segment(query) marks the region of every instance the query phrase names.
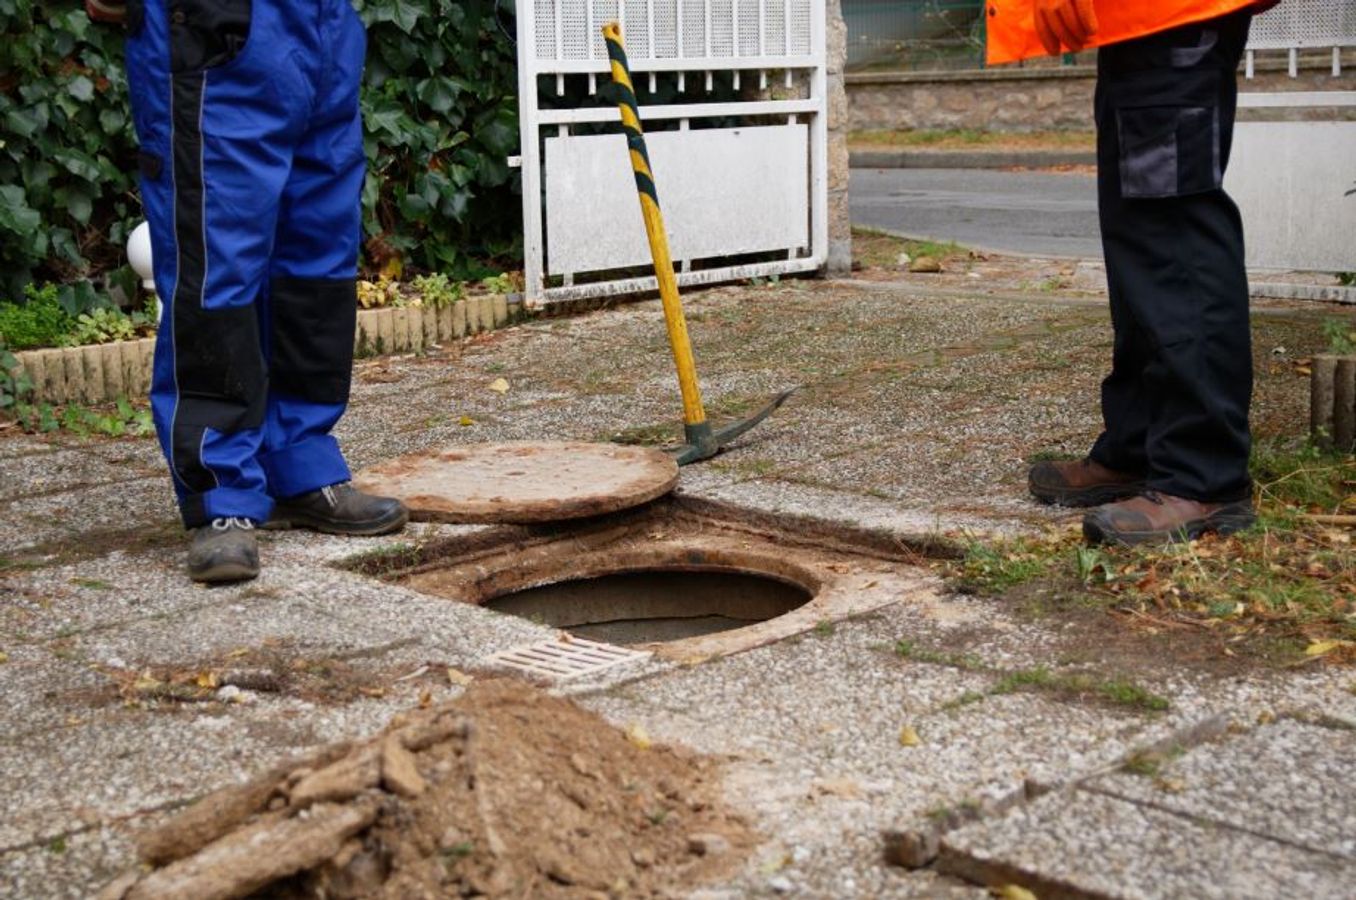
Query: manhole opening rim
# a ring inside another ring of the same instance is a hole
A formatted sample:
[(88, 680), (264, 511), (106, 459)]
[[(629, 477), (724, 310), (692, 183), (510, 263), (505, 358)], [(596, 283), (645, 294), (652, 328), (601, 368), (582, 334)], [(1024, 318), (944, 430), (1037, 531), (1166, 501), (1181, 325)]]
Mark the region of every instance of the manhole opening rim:
[(516, 586), (506, 587), (501, 584), (483, 592), (478, 590), (477, 605), (484, 605), (518, 593), (534, 589), (566, 585), (571, 583), (592, 581), (618, 575), (654, 575), (715, 574), (741, 576), (773, 582), (804, 594), (806, 603), (811, 602), (820, 592), (823, 584), (806, 573), (807, 579), (788, 577), (782, 574), (744, 566), (713, 564), (669, 564), (618, 565), (614, 564), (565, 573), (558, 571), (546, 577), (538, 577), (538, 573), (530, 570), (525, 573), (522, 582)]

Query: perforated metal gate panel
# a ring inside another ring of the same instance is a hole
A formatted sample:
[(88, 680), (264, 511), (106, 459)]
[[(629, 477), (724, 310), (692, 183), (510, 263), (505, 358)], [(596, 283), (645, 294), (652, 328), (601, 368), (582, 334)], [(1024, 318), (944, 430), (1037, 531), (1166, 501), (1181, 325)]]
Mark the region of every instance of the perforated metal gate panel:
[(1356, 46), (1356, 0), (1284, 0), (1279, 5), (1254, 19), (1250, 33), (1249, 48), (1257, 50), (1349, 46)]
[[(827, 248), (825, 0), (518, 0), (520, 116), (526, 291), (529, 304), (654, 289), (654, 277), (637, 277), (635, 268), (646, 261), (645, 238), (624, 141), (605, 139), (596, 127), (620, 122), (616, 106), (596, 103), (597, 91), (611, 79), (601, 26), (619, 21), (641, 104), (641, 119), (651, 137), (658, 191), (682, 285), (815, 270), (823, 266)], [(681, 98), (661, 104), (646, 103), (646, 91), (663, 79)]]

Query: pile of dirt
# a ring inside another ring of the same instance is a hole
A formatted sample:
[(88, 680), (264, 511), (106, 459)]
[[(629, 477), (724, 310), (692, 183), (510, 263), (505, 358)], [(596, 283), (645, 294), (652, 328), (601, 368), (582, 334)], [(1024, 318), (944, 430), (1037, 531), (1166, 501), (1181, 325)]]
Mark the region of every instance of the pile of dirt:
[(619, 731), (594, 714), (518, 681), (474, 682), (463, 696), (443, 706), (403, 714), (371, 740), (334, 745), (242, 785), (218, 791), (138, 839), (138, 851), (146, 865), (119, 878), (100, 895), (105, 900), (151, 900), (155, 898), (317, 897), (338, 898), (668, 896), (734, 870), (756, 841), (744, 822), (721, 805), (716, 765), (682, 749), (650, 744), (642, 734)]

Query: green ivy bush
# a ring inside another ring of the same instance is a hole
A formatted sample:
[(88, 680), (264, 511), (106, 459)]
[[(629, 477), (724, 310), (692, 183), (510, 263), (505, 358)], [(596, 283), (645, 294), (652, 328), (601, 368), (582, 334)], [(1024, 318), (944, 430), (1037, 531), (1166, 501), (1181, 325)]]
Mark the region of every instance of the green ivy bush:
[[(362, 101), (369, 172), (363, 193), (366, 266), (391, 272), (406, 266), (473, 278), (498, 272), (520, 257), (518, 179), (505, 158), (517, 148), (515, 49), (512, 42), (512, 0), (352, 0), (369, 26), (369, 49)], [(61, 304), (72, 317), (96, 307), (110, 291), (135, 296), (135, 276), (123, 263), (126, 236), (141, 216), (135, 183), (135, 141), (127, 105), (121, 30), (89, 21), (79, 0), (0, 0), (0, 191), (0, 297), (17, 298), (30, 282), (56, 281)]]
[(101, 294), (90, 281), (97, 278), (106, 289), (109, 274), (126, 289), (134, 275), (122, 264), (125, 235), (140, 216), (134, 181), (135, 142), (127, 109), (121, 31), (92, 24), (78, 1), (46, 2), (32, 0), (0, 0), (0, 29), (6, 37), (0, 44), (0, 297), (16, 298), (31, 281), (54, 281), (61, 285), (60, 296), (67, 313), (75, 315), (97, 305)]
[(402, 260), (420, 269), (447, 273), (456, 278), (480, 278), (516, 266), (521, 257), (521, 214), (518, 173), (507, 165), (507, 156), (517, 152), (516, 48), (509, 37), (513, 30), (513, 0), (354, 0), (368, 27), (368, 57), (362, 103), (369, 170), (363, 192), (368, 266), (390, 272), (389, 260)]

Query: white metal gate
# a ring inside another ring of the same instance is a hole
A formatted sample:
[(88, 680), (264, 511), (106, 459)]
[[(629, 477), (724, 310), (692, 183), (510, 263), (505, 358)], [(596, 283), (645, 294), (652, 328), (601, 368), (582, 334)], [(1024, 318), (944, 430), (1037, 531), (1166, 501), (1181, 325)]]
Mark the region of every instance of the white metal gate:
[(1341, 72), (1341, 48), (1356, 45), (1356, 0), (1285, 0), (1253, 20), (1245, 64), (1246, 77), (1254, 78), (1254, 50), (1289, 50), (1289, 73), (1292, 78), (1298, 76), (1298, 54), (1301, 49), (1332, 48), (1332, 74), (1337, 77)]
[[(1356, 123), (1343, 113), (1356, 106), (1356, 90), (1245, 92), (1239, 95), (1239, 110), (1263, 110), (1265, 119), (1238, 122), (1225, 185), (1239, 205), (1244, 221), (1249, 266), (1320, 271), (1350, 271), (1356, 268), (1356, 192)], [(1253, 21), (1246, 61), (1246, 77), (1254, 76), (1253, 54), (1260, 50), (1288, 50), (1290, 76), (1298, 76), (1299, 49), (1332, 48), (1332, 76), (1341, 75), (1341, 47), (1356, 46), (1356, 0), (1286, 0)], [(1303, 112), (1303, 120), (1296, 120), (1294, 112)]]
[(621, 24), (680, 285), (816, 270), (824, 264), (827, 250), (827, 175), (825, 0), (517, 0), (517, 25), (526, 297), (530, 305), (655, 289), (644, 229), (616, 104), (598, 101), (598, 87), (609, 80), (607, 54), (600, 28), (611, 20)]

